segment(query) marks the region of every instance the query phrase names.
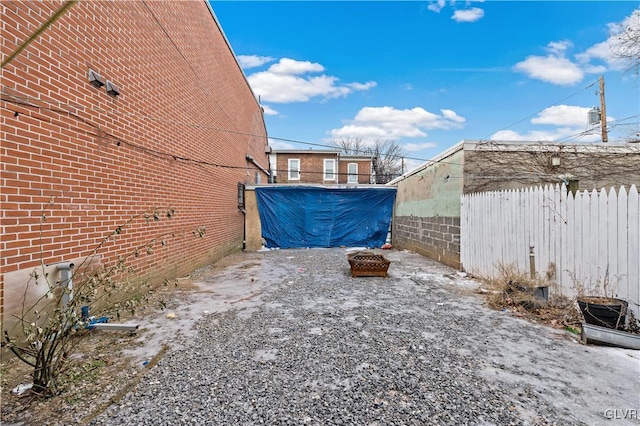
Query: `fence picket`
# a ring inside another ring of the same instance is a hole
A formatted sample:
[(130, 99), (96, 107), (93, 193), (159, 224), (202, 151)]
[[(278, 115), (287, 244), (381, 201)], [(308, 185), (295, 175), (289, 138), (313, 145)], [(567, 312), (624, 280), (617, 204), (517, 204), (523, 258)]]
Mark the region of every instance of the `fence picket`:
[(576, 292), (580, 289), (575, 288), (573, 284), (574, 282), (576, 270), (575, 265), (576, 261), (575, 252), (575, 240), (574, 236), (575, 232), (575, 220), (574, 216), (575, 208), (575, 194), (571, 194), (568, 198), (567, 209), (567, 235), (566, 248), (564, 252), (566, 256), (563, 262), (563, 272), (561, 284), (562, 288), (566, 288), (572, 292)]
[(598, 200), (598, 215), (599, 219), (598, 223), (599, 229), (599, 234), (600, 238), (598, 242), (598, 266), (597, 273), (598, 271), (597, 280), (592, 281), (591, 286), (595, 287), (598, 281), (602, 281), (603, 278), (607, 273), (609, 267), (608, 258), (609, 235), (608, 224), (608, 198), (606, 192), (603, 187), (599, 193)]
[(607, 281), (603, 282), (603, 287), (605, 282), (609, 288), (604, 290), (609, 293), (611, 288), (615, 288), (619, 278), (618, 265), (617, 240), (618, 235), (617, 228), (618, 222), (617, 211), (617, 195), (614, 189), (612, 187), (608, 194), (608, 203), (607, 207), (608, 213), (607, 221), (608, 229), (608, 245), (607, 250), (609, 271), (608, 269), (608, 277), (604, 277)]
[[(627, 300), (636, 317), (640, 317), (640, 196), (635, 185), (628, 190), (621, 188), (617, 193), (614, 189), (568, 194), (565, 185), (548, 187), (519, 190), (497, 191), (464, 195), (461, 199), (461, 261), (466, 271), (475, 275), (489, 278), (496, 276), (499, 265), (515, 264), (520, 271), (529, 272), (529, 247), (534, 246), (536, 272), (542, 276), (555, 265), (555, 285), (551, 292), (573, 297), (579, 291), (591, 292), (598, 290), (611, 293), (614, 289), (619, 297)], [(603, 289), (604, 281), (608, 279), (610, 288)]]
[[(600, 252), (598, 248), (600, 240), (600, 230), (599, 221), (600, 221), (598, 205), (598, 193), (594, 188), (590, 194), (590, 201), (589, 205), (590, 215), (590, 222), (587, 235), (590, 235), (589, 241), (592, 241), (590, 256), (586, 260), (589, 264), (589, 282), (596, 282), (598, 275), (598, 264)], [(601, 237), (606, 239), (606, 234)]]
[(618, 246), (616, 250), (618, 275), (617, 279), (612, 290), (617, 297), (627, 299), (629, 293), (628, 278), (628, 260), (626, 255), (620, 255), (625, 253), (628, 244), (627, 240), (628, 234), (628, 225), (627, 221), (628, 217), (628, 197), (623, 185), (618, 192), (617, 203), (617, 240)]
[(637, 188), (634, 184), (629, 190), (628, 199), (628, 208), (627, 212), (628, 224), (628, 243), (627, 252), (628, 266), (629, 270), (628, 275), (629, 291), (627, 299), (635, 313), (637, 318), (640, 318), (639, 311), (640, 313), (640, 202)]

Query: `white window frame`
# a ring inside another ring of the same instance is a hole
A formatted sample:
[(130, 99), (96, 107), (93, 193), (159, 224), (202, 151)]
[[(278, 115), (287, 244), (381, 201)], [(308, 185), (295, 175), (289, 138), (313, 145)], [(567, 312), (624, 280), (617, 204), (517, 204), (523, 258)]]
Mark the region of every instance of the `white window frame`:
[[(337, 176), (336, 169), (336, 160), (334, 159), (324, 159), (323, 174), (323, 179), (326, 180), (335, 181)], [(329, 173), (328, 163), (332, 165), (331, 170)]]
[[(358, 163), (348, 163), (347, 166), (347, 183), (358, 183)], [(353, 172), (350, 170), (353, 165), (355, 169)]]
[[(300, 159), (298, 158), (292, 158), (288, 159), (288, 180), (300, 180)], [(297, 164), (294, 168), (293, 164)]]

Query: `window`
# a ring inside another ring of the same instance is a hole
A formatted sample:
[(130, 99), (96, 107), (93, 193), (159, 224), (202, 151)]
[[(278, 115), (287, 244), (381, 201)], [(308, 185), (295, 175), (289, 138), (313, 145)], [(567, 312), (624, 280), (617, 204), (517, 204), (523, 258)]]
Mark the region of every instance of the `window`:
[(333, 159), (325, 159), (324, 162), (324, 180), (334, 180), (336, 179), (335, 168), (335, 160)]
[(291, 180), (300, 180), (300, 160), (298, 159), (289, 159), (288, 162), (288, 179)]
[(348, 163), (347, 169), (348, 173), (347, 183), (358, 183), (358, 164), (356, 163)]
[(258, 185), (261, 183), (261, 176), (260, 171), (256, 171), (255, 174), (255, 184)]

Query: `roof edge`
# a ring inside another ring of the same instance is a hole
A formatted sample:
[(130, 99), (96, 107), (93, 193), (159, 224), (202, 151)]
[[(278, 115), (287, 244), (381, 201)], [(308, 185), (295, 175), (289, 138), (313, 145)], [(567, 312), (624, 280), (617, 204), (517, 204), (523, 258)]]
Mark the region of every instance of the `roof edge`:
[(437, 163), (459, 151), (464, 148), (465, 144), (470, 142), (466, 140), (462, 140), (448, 149), (441, 153), (414, 169), (405, 173), (402, 175), (390, 181), (385, 185), (394, 185), (407, 178), (422, 171), (432, 164)]

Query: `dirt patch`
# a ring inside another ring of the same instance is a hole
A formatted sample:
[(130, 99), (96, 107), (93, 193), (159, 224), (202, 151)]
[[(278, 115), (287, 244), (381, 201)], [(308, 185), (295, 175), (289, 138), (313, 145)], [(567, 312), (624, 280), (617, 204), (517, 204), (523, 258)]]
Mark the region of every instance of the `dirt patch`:
[[(79, 345), (66, 361), (65, 369), (60, 378), (60, 394), (50, 398), (44, 398), (30, 391), (17, 395), (12, 394), (12, 390), (21, 384), (31, 383), (31, 368), (7, 351), (2, 353), (1, 418), (2, 424), (27, 424), (50, 425), (86, 424), (97, 414), (110, 404), (120, 399), (164, 353), (163, 348), (158, 348), (156, 356), (141, 363), (136, 357), (125, 354), (140, 345), (140, 334), (120, 331), (83, 330), (79, 335)], [(134, 315), (122, 316), (119, 322), (135, 322), (143, 324), (146, 317), (153, 315), (163, 315), (167, 310), (162, 308), (168, 299), (175, 299), (195, 288), (191, 277), (177, 280), (177, 284), (159, 288), (149, 294), (149, 302)], [(215, 272), (219, 268), (211, 267), (198, 272), (199, 277)]]
[(61, 392), (57, 396), (45, 399), (31, 392), (26, 392), (20, 396), (11, 395), (11, 389), (22, 383), (30, 383), (31, 368), (14, 357), (2, 363), (2, 420), (3, 424), (20, 423), (48, 425), (53, 424), (82, 424), (82, 420), (103, 403), (112, 399), (122, 387), (133, 381), (141, 369), (134, 365), (129, 358), (121, 356), (122, 349), (132, 346), (135, 336), (127, 333), (115, 332), (92, 331), (86, 330), (87, 334), (79, 345), (78, 349), (66, 362), (66, 368), (60, 379)]
[[(148, 299), (134, 314), (124, 315), (116, 322), (140, 324), (138, 332), (83, 330), (83, 337), (74, 353), (67, 359), (64, 373), (60, 379), (60, 394), (47, 399), (28, 391), (18, 397), (10, 392), (19, 385), (31, 383), (31, 368), (3, 348), (1, 366), (2, 379), (0, 391), (1, 408), (0, 417), (2, 424), (75, 425), (87, 424), (107, 407), (125, 396), (130, 389), (137, 384), (150, 368), (162, 358), (170, 345), (189, 335), (191, 326), (201, 315), (234, 306), (240, 301), (258, 299), (260, 294), (259, 284), (244, 271), (260, 267), (260, 262), (249, 253), (233, 254), (155, 289), (147, 295)], [(225, 285), (226, 274), (233, 274), (233, 278)]]
[[(499, 268), (499, 275), (493, 279), (478, 279), (482, 286), (476, 291), (484, 296), (489, 307), (497, 310), (510, 312), (515, 316), (527, 319), (533, 322), (539, 322), (554, 328), (562, 329), (580, 335), (583, 316), (578, 307), (576, 299), (560, 295), (552, 295), (548, 297), (541, 297), (544, 293), (541, 289), (553, 287), (549, 280), (537, 278), (532, 279), (527, 274), (520, 272), (509, 266)], [(630, 311), (628, 326), (621, 328), (625, 331), (638, 334), (640, 330), (640, 324)], [(612, 300), (609, 298), (596, 298), (596, 300)]]

